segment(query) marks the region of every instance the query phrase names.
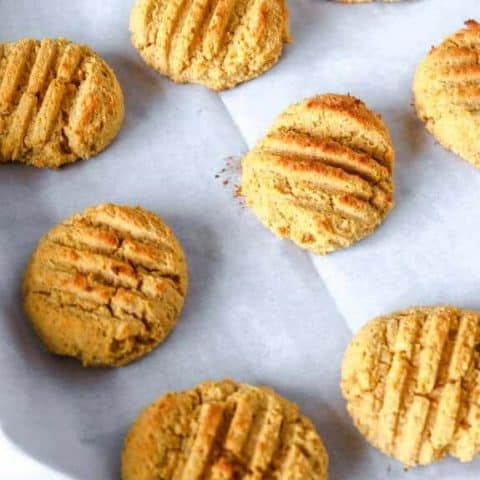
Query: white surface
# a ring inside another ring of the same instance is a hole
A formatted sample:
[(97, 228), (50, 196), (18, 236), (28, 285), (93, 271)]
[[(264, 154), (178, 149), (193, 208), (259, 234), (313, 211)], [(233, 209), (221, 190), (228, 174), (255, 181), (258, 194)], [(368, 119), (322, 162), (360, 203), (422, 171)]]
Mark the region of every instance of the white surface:
[[(132, 0), (41, 0), (2, 0), (0, 4), (0, 42), (26, 36), (66, 36), (91, 45), (115, 67), (126, 96), (127, 120), (117, 141), (102, 155), (57, 172), (41, 171), (14, 165), (0, 167), (0, 337), (3, 345), (0, 351), (0, 422), (6, 435), (28, 454), (77, 480), (117, 480), (122, 437), (139, 409), (167, 390), (187, 388), (207, 378), (231, 377), (253, 383), (267, 383), (300, 404), (302, 411), (313, 419), (331, 454), (331, 479), (367, 478), (373, 480), (400, 477), (403, 468), (370, 447), (359, 436), (346, 416), (338, 388), (341, 357), (350, 334), (334, 303), (353, 322), (395, 306), (387, 282), (395, 282), (404, 302), (417, 300), (409, 291), (412, 254), (420, 265), (423, 253), (418, 240), (433, 233), (432, 223), (439, 222), (435, 243), (446, 243), (442, 219), (455, 213), (434, 210), (425, 227), (419, 224), (425, 201), (445, 202), (453, 185), (469, 190), (478, 173), (433, 145), (408, 108), (410, 79), (416, 60), (436, 38), (460, 26), (459, 18), (475, 16), (474, 1), (455, 2), (456, 9), (443, 0), (426, 0), (404, 5), (345, 6), (315, 0), (290, 2), (295, 40), (278, 66), (266, 75), (220, 97), (198, 86), (175, 86), (145, 67), (130, 44), (127, 26)], [(21, 311), (20, 281), (23, 269), (40, 234), (73, 212), (103, 201), (139, 203), (159, 213), (173, 227), (186, 251), (192, 281), (186, 307), (176, 330), (154, 353), (124, 369), (83, 370), (75, 361), (54, 358), (43, 351)], [(399, 154), (396, 176), (399, 206), (373, 238), (316, 263), (335, 297), (333, 301), (312, 265), (310, 257), (287, 242), (279, 241), (233, 198), (232, 189), (214, 177), (230, 155), (241, 155), (290, 101), (325, 91), (351, 91), (387, 117)], [(465, 467), (449, 459), (430, 468), (408, 473), (410, 479), (474, 478), (480, 462)], [(52, 479), (54, 474), (30, 473), (28, 477), (16, 477), (5, 465), (16, 461), (16, 453), (5, 453), (0, 453), (0, 478)], [(438, 283), (433, 282), (427, 294), (443, 293)], [(441, 280), (448, 284), (450, 272), (442, 270)], [(430, 262), (447, 266), (430, 252)], [(439, 4), (448, 13), (436, 18)], [(464, 195), (473, 209), (473, 192)], [(418, 26), (418, 34), (411, 34), (412, 26)], [(366, 258), (373, 263), (365, 270)]]
[(51, 469), (30, 458), (11, 442), (0, 430), (0, 462), (2, 479), (15, 480), (68, 480), (68, 477), (62, 474), (56, 473)]

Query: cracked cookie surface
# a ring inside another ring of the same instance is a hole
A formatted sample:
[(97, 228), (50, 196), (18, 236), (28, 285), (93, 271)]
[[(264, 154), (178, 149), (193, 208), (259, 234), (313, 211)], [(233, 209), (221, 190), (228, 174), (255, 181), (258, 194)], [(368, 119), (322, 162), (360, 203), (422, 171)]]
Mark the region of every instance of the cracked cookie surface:
[(76, 44), (62, 38), (37, 40), (27, 38), (12, 43), (0, 43), (0, 163), (16, 161), (39, 167), (57, 168), (64, 164), (91, 157), (106, 148), (118, 133), (124, 117), (124, 104), (122, 91), (115, 75), (106, 62), (88, 47)]
[(138, 207), (133, 207), (104, 204), (89, 209), (68, 219), (53, 228), (43, 236), (31, 258), (24, 277), (24, 308), (38, 334), (50, 352), (60, 355), (76, 357), (86, 366), (123, 365), (149, 352), (165, 338), (174, 326), (183, 305), (187, 287), (187, 267), (182, 249), (172, 232), (159, 217)]
[(327, 480), (328, 457), (322, 442), (310, 420), (301, 415), (295, 404), (281, 397), (269, 388), (238, 384), (230, 380), (205, 382), (188, 391), (169, 393), (161, 397), (141, 412), (126, 437), (122, 460), (122, 480), (212, 480), (229, 479), (234, 480), (249, 479)]
[(437, 47), (432, 48), (430, 52), (417, 68), (413, 85), (416, 111), (419, 118), (424, 122), (427, 129), (438, 141), (442, 145), (480, 169), (480, 59), (480, 24), (473, 20), (468, 20), (465, 28), (448, 37)]
[(199, 83), (215, 90), (227, 89), (257, 76), (272, 67), (280, 57), (285, 43), (290, 41), (287, 6), (285, 0), (137, 0), (131, 14), (130, 27), (132, 42), (146, 63), (161, 73), (178, 83)]
[(394, 153), (390, 136), (387, 128), (379, 116), (370, 111), (363, 102), (349, 95), (329, 94), (310, 98), (288, 107), (276, 120), (266, 135), (242, 160), (241, 192), (249, 206), (266, 227), (282, 238), (290, 239), (298, 245), (317, 254), (325, 254), (340, 248), (346, 247), (372, 233), (383, 220), (393, 206), (393, 181)]
[(356, 426), (371, 444), (400, 461), (407, 467), (429, 464), (449, 454), (465, 462), (472, 460), (480, 451), (480, 313), (448, 306), (413, 308), (394, 313), (371, 321), (354, 337), (345, 354), (342, 369), (342, 391), (347, 403), (347, 408)]

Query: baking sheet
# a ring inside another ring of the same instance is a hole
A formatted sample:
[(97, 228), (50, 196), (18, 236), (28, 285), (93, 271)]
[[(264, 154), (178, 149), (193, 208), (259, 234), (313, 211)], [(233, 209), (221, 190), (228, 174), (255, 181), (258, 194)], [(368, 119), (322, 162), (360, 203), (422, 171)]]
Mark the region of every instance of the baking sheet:
[[(449, 185), (475, 181), (476, 172), (433, 146), (408, 109), (408, 92), (404, 91), (416, 52), (425, 49), (440, 33), (431, 24), (440, 21), (447, 31), (458, 26), (451, 6), (448, 18), (430, 17), (444, 1), (434, 0), (414, 3), (424, 13), (412, 15), (414, 5), (381, 7), (336, 5), (319, 0), (290, 2), (294, 42), (277, 68), (257, 80), (220, 96), (197, 86), (175, 86), (145, 67), (131, 46), (127, 29), (131, 0), (41, 0), (0, 0), (0, 42), (25, 37), (63, 36), (92, 45), (115, 68), (126, 97), (127, 115), (125, 125), (115, 143), (98, 157), (52, 173), (16, 165), (0, 166), (0, 422), (3, 432), (28, 454), (77, 480), (118, 479), (122, 438), (139, 409), (167, 390), (184, 389), (206, 379), (229, 376), (252, 383), (266, 383), (300, 404), (302, 411), (313, 419), (331, 454), (331, 479), (364, 478), (374, 479), (398, 478), (403, 468), (366, 445), (346, 417), (338, 386), (341, 357), (351, 334), (338, 309), (350, 320), (371, 315), (368, 298), (379, 311), (390, 308), (389, 296), (382, 298), (387, 267), (400, 292), (415, 280), (401, 277), (411, 255), (420, 252), (417, 242), (424, 229), (408, 230), (410, 242), (388, 237), (403, 223), (418, 228), (421, 211), (409, 213), (419, 202), (411, 204), (418, 195), (441, 202), (438, 187), (447, 181), (439, 168), (449, 168)], [(52, 357), (43, 351), (21, 311), (20, 283), (23, 269), (40, 234), (70, 214), (104, 201), (140, 204), (159, 213), (174, 229), (185, 249), (189, 265), (191, 284), (186, 306), (175, 332), (155, 352), (126, 368), (86, 370), (73, 361)], [(375, 236), (352, 249), (316, 262), (325, 286), (308, 255), (287, 242), (278, 241), (234, 198), (235, 161), (266, 129), (272, 118), (291, 101), (326, 90), (351, 90), (384, 115), (392, 129), (399, 154), (397, 173), (398, 204), (402, 204)], [(409, 478), (474, 478), (480, 462), (465, 467), (449, 460), (432, 467), (408, 473)], [(367, 298), (360, 289), (356, 303), (351, 300), (359, 286), (354, 272), (370, 273), (364, 281), (372, 292)], [(456, 17), (473, 16), (474, 1), (461, 1)], [(465, 192), (465, 204), (470, 199), (470, 226), (475, 227), (474, 202)], [(417, 33), (405, 36), (405, 17)], [(378, 57), (390, 59), (385, 68), (379, 68)], [(421, 156), (411, 157), (413, 140)], [(386, 248), (398, 262), (385, 259)], [(373, 263), (368, 271), (363, 266), (367, 258)], [(411, 42), (420, 44), (412, 53)]]

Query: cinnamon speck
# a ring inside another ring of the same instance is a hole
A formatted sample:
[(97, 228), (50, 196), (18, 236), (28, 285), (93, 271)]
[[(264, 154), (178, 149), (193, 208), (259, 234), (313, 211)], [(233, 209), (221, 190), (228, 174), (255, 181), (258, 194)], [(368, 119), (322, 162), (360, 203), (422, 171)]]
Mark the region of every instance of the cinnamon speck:
[(216, 180), (217, 179), (222, 182), (222, 186), (227, 187), (231, 190), (232, 196), (236, 199), (238, 199), (238, 203), (242, 206), (244, 205), (240, 187), (241, 165), (241, 156), (229, 156), (224, 159), (225, 164), (223, 168), (214, 175)]

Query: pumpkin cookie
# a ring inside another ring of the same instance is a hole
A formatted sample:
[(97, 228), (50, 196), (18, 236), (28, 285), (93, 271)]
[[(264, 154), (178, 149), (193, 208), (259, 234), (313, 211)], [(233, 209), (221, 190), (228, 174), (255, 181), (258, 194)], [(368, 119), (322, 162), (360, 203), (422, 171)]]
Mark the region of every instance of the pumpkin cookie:
[(130, 27), (133, 44), (147, 64), (178, 83), (200, 83), (214, 90), (223, 90), (258, 76), (276, 63), (281, 55), (284, 43), (290, 41), (288, 26), (288, 14), (285, 0), (195, 0), (188, 2), (181, 0), (137, 0), (131, 14)]
[(124, 117), (124, 107), (122, 91), (113, 72), (105, 62), (89, 48), (61, 38), (40, 40), (26, 39), (11, 43), (0, 43), (0, 162), (19, 161), (33, 166), (55, 168), (64, 164), (91, 157), (107, 147), (119, 131)]
[(342, 391), (347, 403), (347, 408), (356, 426), (372, 445), (408, 466), (429, 464), (449, 454), (465, 462), (472, 460), (480, 451), (480, 313), (447, 306), (412, 308), (370, 321), (354, 338), (345, 353), (342, 371)]
[(425, 124), (427, 129), (445, 148), (449, 149), (474, 165), (480, 168), (480, 118), (478, 114), (480, 110), (480, 66), (478, 59), (480, 52), (480, 24), (475, 21), (471, 20), (466, 22), (466, 27), (458, 32), (448, 37), (437, 47), (433, 48), (417, 69), (413, 86), (415, 105), (418, 116)]
[(394, 153), (390, 136), (387, 128), (379, 116), (371, 112), (360, 100), (348, 95), (327, 94), (310, 98), (287, 108), (277, 119), (266, 135), (242, 160), (242, 172), (241, 191), (247, 203), (265, 226), (281, 237), (290, 239), (298, 245), (317, 254), (325, 254), (340, 248), (346, 247), (372, 233), (383, 220), (393, 206), (393, 181)]
[(323, 480), (327, 479), (328, 456), (321, 440), (311, 422), (300, 414), (296, 405), (278, 395), (269, 388), (238, 384), (230, 380), (217, 382), (206, 382), (189, 391), (164, 395), (144, 410), (135, 421), (126, 438), (122, 459), (122, 480), (141, 480), (169, 479), (184, 480), (254, 478), (259, 480), (277, 478)]
[(172, 232), (159, 217), (140, 208), (106, 204), (88, 209), (53, 228), (41, 239), (27, 267), (23, 284), (25, 310), (40, 338), (51, 352), (60, 355), (76, 357), (86, 366), (108, 365), (117, 366), (125, 364), (149, 352), (165, 338), (174, 326), (183, 305), (187, 287), (187, 271), (183, 252)]

